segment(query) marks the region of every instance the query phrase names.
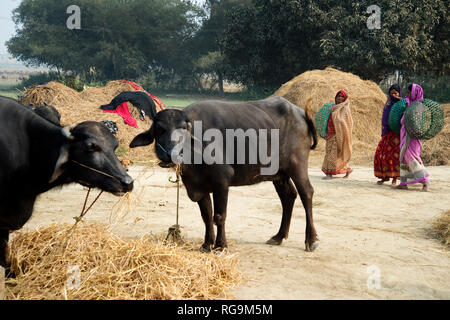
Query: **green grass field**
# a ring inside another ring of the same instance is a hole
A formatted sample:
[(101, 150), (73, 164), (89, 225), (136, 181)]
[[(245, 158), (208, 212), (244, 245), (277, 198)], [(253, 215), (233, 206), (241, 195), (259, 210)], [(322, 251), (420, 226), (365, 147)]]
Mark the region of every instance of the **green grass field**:
[(20, 93), (16, 90), (5, 90), (1, 88), (0, 89), (0, 95), (3, 96), (4, 96), (12, 98), (17, 99), (18, 93)]
[(181, 97), (177, 98), (169, 97), (159, 97), (163, 102), (167, 108), (178, 108), (178, 109), (187, 107), (189, 105), (202, 99), (200, 98), (196, 99), (195, 97), (191, 97), (187, 96), (188, 97)]
[(16, 83), (17, 85), (17, 80), (5, 79), (0, 79), (0, 95), (1, 95), (13, 98), (17, 98), (17, 96), (19, 93), (20, 92), (15, 89)]
[(185, 94), (181, 95), (171, 94), (166, 95), (162, 94), (160, 95), (155, 95), (160, 98), (166, 106), (168, 108), (175, 108), (180, 109), (184, 108), (193, 103), (204, 100), (233, 100), (231, 96), (224, 97), (219, 95), (207, 95), (191, 94), (193, 95)]

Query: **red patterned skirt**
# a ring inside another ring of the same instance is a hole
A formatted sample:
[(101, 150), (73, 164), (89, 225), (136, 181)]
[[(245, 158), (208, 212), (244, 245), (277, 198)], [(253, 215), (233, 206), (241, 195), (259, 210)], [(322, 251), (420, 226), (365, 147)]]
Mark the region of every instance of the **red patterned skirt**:
[(374, 173), (376, 177), (381, 179), (398, 178), (400, 177), (400, 166), (399, 162), (400, 148), (400, 139), (399, 135), (391, 131), (383, 137), (379, 143), (375, 154), (374, 161)]

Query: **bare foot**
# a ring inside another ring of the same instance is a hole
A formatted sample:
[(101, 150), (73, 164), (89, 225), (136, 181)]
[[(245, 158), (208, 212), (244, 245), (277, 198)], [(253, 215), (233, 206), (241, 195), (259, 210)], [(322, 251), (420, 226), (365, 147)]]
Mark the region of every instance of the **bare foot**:
[(396, 186), (397, 179), (395, 178), (393, 178), (392, 182), (392, 186)]
[(389, 180), (390, 179), (382, 179), (376, 182), (378, 183), (376, 184), (381, 185), (385, 182)]
[(353, 169), (349, 169), (351, 170), (348, 170), (346, 174), (343, 178), (348, 178), (349, 176), (353, 171)]
[(322, 180), (331, 180), (332, 179), (332, 175), (328, 175), (330, 174), (326, 175), (326, 177), (323, 177)]
[(392, 186), (393, 189), (401, 189), (405, 190), (409, 188), (405, 185), (399, 185), (397, 186)]
[(422, 190), (420, 191), (424, 192), (427, 192), (429, 188), (430, 184), (428, 182), (424, 184)]

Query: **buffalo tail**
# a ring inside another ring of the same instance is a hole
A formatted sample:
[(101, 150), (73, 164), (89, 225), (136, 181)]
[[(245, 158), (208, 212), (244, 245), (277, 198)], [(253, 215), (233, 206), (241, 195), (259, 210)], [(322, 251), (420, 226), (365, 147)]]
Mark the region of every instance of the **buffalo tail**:
[(317, 134), (316, 129), (314, 123), (311, 118), (311, 111), (310, 107), (312, 99), (313, 98), (309, 98), (306, 103), (305, 110), (305, 115), (304, 117), (307, 123), (308, 127), (309, 134), (313, 139), (313, 144), (310, 149), (313, 150), (315, 149), (318, 143)]

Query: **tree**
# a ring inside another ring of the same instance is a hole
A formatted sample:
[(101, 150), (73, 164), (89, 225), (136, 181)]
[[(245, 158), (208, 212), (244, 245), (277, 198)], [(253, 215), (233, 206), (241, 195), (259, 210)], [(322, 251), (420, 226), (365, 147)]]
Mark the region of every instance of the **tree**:
[(425, 2), (417, 0), (378, 0), (381, 11), (381, 29), (368, 29), (367, 20), (370, 15), (366, 10), (374, 1), (302, 0), (253, 0), (251, 7), (241, 7), (229, 13), (226, 20), (226, 28), (220, 40), (220, 46), (226, 68), (225, 75), (228, 79), (248, 85), (276, 88), (293, 77), (307, 70), (329, 66), (357, 74), (363, 78), (378, 81), (395, 70), (401, 70), (405, 72), (421, 72), (428, 71), (448, 73), (448, 8), (445, 0), (434, 0)]
[[(104, 79), (135, 78), (150, 71), (154, 72), (158, 75), (181, 68), (185, 55), (187, 43), (198, 27), (195, 17), (196, 7), (184, 0), (135, 0), (131, 1), (113, 0), (23, 0), (13, 14), (13, 19), (17, 26), (17, 34), (7, 42), (8, 51), (16, 58), (29, 64), (38, 66), (43, 65), (79, 74), (88, 72), (94, 66), (99, 77)], [(69, 30), (65, 24), (69, 16), (66, 12), (67, 6), (77, 4), (81, 9), (81, 29)]]
[(251, 0), (207, 0), (204, 6), (204, 18), (202, 22), (202, 26), (192, 41), (196, 45), (192, 46), (196, 58), (193, 64), (196, 66), (195, 71), (202, 76), (213, 76), (212, 87), (218, 83), (220, 95), (224, 93), (223, 88), (223, 76), (224, 70), (222, 53), (220, 53), (218, 40), (224, 32), (227, 14), (239, 7), (245, 7), (250, 5)]

